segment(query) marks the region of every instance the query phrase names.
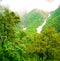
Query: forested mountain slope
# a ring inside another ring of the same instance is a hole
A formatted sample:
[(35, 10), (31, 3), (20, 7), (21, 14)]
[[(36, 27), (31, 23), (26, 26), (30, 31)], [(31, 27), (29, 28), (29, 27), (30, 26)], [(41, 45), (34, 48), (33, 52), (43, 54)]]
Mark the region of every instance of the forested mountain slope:
[(48, 13), (38, 9), (35, 9), (33, 10), (26, 15), (25, 16), (25, 22), (24, 22), (27, 28), (27, 32), (36, 32), (36, 28), (42, 24), (44, 20), (48, 15)]
[(55, 11), (51, 12), (51, 14), (49, 18), (47, 20), (46, 24), (43, 28), (42, 31), (46, 31), (44, 30), (48, 29), (46, 28), (50, 26), (56, 28), (57, 31), (60, 32), (60, 7), (58, 7)]

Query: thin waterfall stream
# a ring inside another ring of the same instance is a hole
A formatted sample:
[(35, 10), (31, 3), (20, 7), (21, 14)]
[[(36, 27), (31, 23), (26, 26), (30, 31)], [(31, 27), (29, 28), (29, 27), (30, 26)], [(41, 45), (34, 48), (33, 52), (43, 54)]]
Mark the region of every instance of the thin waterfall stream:
[(45, 18), (43, 24), (38, 27), (37, 29), (37, 33), (39, 33), (43, 30), (42, 29), (46, 23), (47, 20), (50, 16), (50, 12), (48, 16), (46, 19)]

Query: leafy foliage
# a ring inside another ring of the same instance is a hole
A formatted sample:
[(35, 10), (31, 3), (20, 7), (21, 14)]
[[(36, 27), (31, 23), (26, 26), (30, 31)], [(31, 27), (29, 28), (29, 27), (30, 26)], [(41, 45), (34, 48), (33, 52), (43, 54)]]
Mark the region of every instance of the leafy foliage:
[[(51, 20), (51, 23), (48, 22), (49, 25), (45, 25), (48, 26), (44, 29), (45, 31), (39, 34), (35, 32), (34, 31), (34, 36), (31, 31), (31, 35), (33, 36), (30, 36), (29, 32), (27, 35), (26, 31), (23, 31), (20, 27), (20, 29), (17, 33), (16, 29), (18, 24), (19, 26), (20, 22), (20, 17), (16, 14), (8, 9), (4, 8), (5, 7), (0, 7), (0, 61), (60, 61), (60, 35), (59, 30), (60, 32), (60, 26), (59, 28), (60, 24), (59, 23), (60, 19), (60, 15), (57, 16)], [(30, 30), (32, 30), (31, 27)], [(37, 19), (36, 17), (35, 19)]]
[[(10, 11), (6, 8), (3, 9), (1, 8), (2, 11), (0, 13), (0, 37), (4, 39), (4, 38), (8, 38), (10, 40), (11, 39), (12, 40), (15, 36), (15, 32), (14, 29), (15, 31), (14, 27), (20, 20), (19, 21), (19, 16), (15, 15), (15, 13)], [(3, 10), (4, 10), (4, 11), (3, 12)]]

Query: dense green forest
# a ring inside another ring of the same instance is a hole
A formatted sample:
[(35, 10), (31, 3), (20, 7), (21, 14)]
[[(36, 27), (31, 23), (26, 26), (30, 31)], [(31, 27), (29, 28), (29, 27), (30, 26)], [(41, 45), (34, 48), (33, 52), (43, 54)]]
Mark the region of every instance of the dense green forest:
[[(46, 24), (43, 28), (42, 32), (39, 34), (35, 31), (34, 35), (32, 32), (26, 30), (25, 32), (21, 27), (21, 25), (19, 31), (16, 31), (19, 29), (17, 28), (21, 21), (20, 17), (17, 13), (13, 12), (7, 8), (0, 6), (0, 61), (60, 61), (60, 23), (59, 25), (60, 19), (60, 7), (54, 11), (52, 13), (51, 11), (51, 16), (47, 19), (47, 23)], [(44, 19), (43, 15), (41, 15), (35, 12), (34, 14), (34, 12), (32, 13), (30, 15), (30, 13), (26, 16), (29, 16), (25, 18), (27, 19), (26, 23), (28, 27), (32, 27), (28, 29), (33, 30), (33, 28), (36, 29), (33, 27), (36, 27), (42, 23), (43, 21), (42, 19)], [(39, 22), (41, 23), (36, 24), (36, 21)], [(30, 20), (34, 21), (31, 23)], [(31, 35), (31, 36), (29, 35), (30, 33)], [(33, 16), (32, 18), (30, 17)], [(41, 19), (41, 22), (40, 20)]]

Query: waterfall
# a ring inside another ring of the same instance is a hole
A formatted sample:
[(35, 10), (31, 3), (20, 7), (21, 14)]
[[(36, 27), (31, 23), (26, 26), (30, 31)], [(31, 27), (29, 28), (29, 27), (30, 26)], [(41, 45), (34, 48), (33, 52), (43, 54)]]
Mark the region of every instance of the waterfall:
[(46, 19), (45, 18), (43, 24), (38, 27), (37, 29), (37, 33), (39, 33), (43, 30), (42, 29), (46, 23), (46, 22), (48, 18), (49, 16), (50, 18), (50, 12), (48, 16)]
[(23, 28), (23, 30), (26, 30), (28, 28)]

